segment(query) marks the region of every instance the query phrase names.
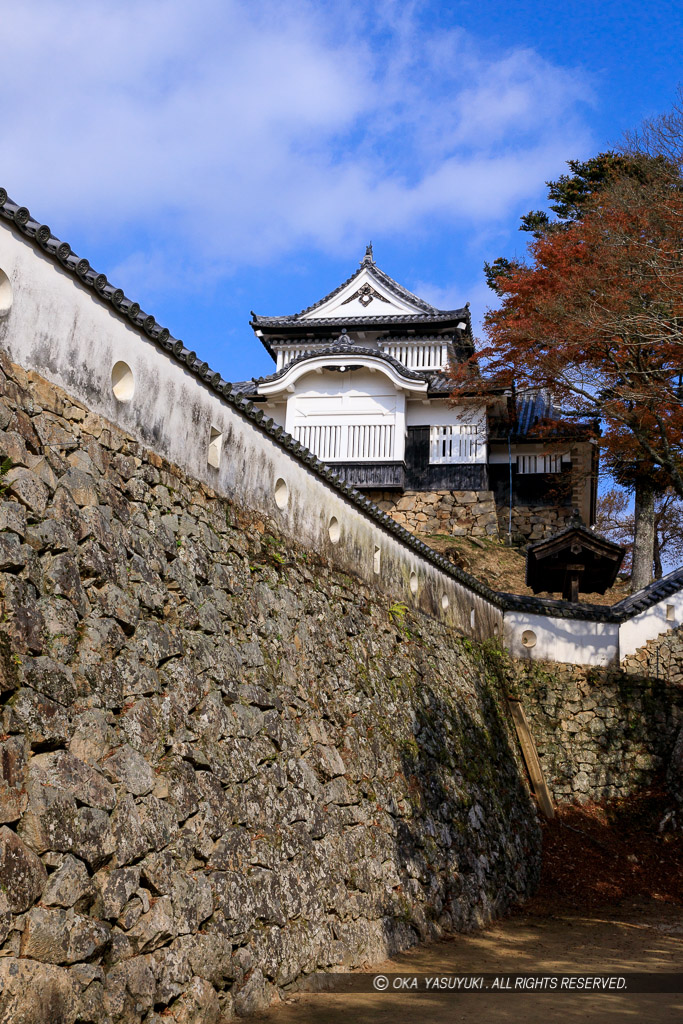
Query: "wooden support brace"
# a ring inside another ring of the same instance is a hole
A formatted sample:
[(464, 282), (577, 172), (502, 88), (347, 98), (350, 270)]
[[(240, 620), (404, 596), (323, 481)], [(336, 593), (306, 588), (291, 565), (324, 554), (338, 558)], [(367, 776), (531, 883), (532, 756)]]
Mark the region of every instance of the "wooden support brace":
[(522, 704), (518, 698), (508, 697), (508, 703), (522, 752), (540, 810), (547, 819), (554, 819), (555, 813), (551, 795), (543, 775), (534, 740)]

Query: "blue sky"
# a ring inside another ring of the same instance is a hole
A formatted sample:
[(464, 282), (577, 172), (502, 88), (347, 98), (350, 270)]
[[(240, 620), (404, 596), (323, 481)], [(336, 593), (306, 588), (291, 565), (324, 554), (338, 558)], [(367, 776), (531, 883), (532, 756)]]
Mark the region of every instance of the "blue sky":
[(69, 0), (0, 0), (6, 31), (0, 77), (4, 106), (0, 181), (9, 193), (212, 365), (233, 381), (269, 371), (272, 364), (248, 328), (249, 312), (288, 314), (316, 300), (354, 271), (370, 239), (381, 268), (437, 305), (451, 307), (470, 300), (476, 321), (491, 298), (482, 277), (482, 262), (525, 249), (517, 218), (544, 201), (544, 181), (562, 172), (565, 159), (587, 157), (618, 142), (622, 131), (671, 107), (681, 72), (682, 17), (680, 3), (575, 2), (558, 6), (529, 0), (511, 4), (480, 0), (438, 3), (196, 0), (142, 0), (86, 4)]

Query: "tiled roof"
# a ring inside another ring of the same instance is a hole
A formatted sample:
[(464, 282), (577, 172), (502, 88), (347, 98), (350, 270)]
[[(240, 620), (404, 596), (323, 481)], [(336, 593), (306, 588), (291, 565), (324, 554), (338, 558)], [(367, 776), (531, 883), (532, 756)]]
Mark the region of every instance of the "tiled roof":
[(524, 392), (517, 395), (516, 409), (517, 423), (517, 433), (523, 435), (528, 433), (531, 428), (541, 421), (558, 418), (559, 412), (553, 407), (552, 398), (546, 391), (540, 390), (533, 392)]
[(458, 319), (464, 320), (469, 326), (469, 310), (466, 306), (459, 309), (427, 312), (418, 314), (398, 314), (392, 315), (318, 318), (303, 322), (299, 320), (300, 314), (282, 317), (270, 317), (258, 316), (252, 312), (251, 326), (257, 328), (281, 328), (305, 325), (307, 329), (349, 326), (354, 325), (360, 328), (370, 326), (431, 323), (449, 322)]
[(442, 372), (426, 371), (422, 371), (428, 383), (428, 394), (437, 394), (450, 395), (453, 389), (453, 382), (447, 374)]
[[(445, 373), (432, 370), (426, 370), (410, 371), (399, 362), (398, 366), (403, 376), (409, 376), (414, 375), (414, 379), (421, 379), (427, 382), (427, 396), (440, 397), (444, 398), (450, 396), (453, 386), (450, 377)], [(258, 385), (278, 378), (290, 366), (295, 362), (299, 362), (324, 353), (318, 349), (314, 349), (289, 363), (285, 367), (272, 374), (242, 382), (232, 383), (233, 391), (245, 395), (256, 396), (258, 392)], [(391, 358), (376, 350), (362, 350), (344, 350), (345, 354), (351, 352), (370, 353), (374, 356), (380, 356), (391, 362)], [(329, 346), (324, 351), (329, 355)]]
[(405, 378), (418, 381), (424, 381), (425, 377), (423, 373), (409, 369), (393, 357), (379, 350), (338, 341), (334, 344), (313, 349), (292, 360), (280, 369), (271, 374), (254, 379), (256, 384), (271, 382), (282, 377), (293, 367), (314, 358), (343, 355), (350, 359), (368, 357), (379, 359), (389, 364)]
[(612, 607), (612, 612), (619, 616), (618, 621), (622, 622), (627, 620), (632, 616), (648, 609), (648, 608), (683, 589), (683, 566), (672, 571), (665, 576), (639, 591), (625, 598), (620, 602)]
[(343, 482), (338, 475), (266, 415), (263, 410), (244, 398), (227, 382), (163, 327), (108, 282), (105, 276), (93, 270), (87, 260), (80, 258), (45, 225), (32, 218), (28, 210), (9, 199), (5, 190), (0, 187), (0, 219), (8, 223), (112, 307), (116, 314), (152, 340), (161, 349), (273, 440), (279, 446), (401, 542), (425, 560), (502, 611), (523, 611), (562, 618), (621, 622), (683, 588), (683, 566), (611, 608), (508, 594), (495, 591), (456, 566), (397, 523), (361, 493)]
[[(578, 510), (575, 510), (567, 526), (559, 530), (550, 537), (540, 539), (528, 545), (526, 551), (531, 550), (540, 549), (551, 541), (555, 541), (560, 538), (573, 532), (578, 531), (585, 534), (592, 539), (598, 538), (602, 540), (607, 540), (594, 532), (595, 531), (585, 525), (581, 519)], [(613, 543), (609, 541), (605, 542), (609, 544)], [(615, 544), (614, 547), (620, 547)]]
[(234, 394), (243, 395), (256, 396), (257, 392), (257, 385), (254, 379), (241, 382), (232, 382), (231, 389)]
[[(585, 421), (569, 420), (563, 411), (553, 403), (552, 397), (546, 390), (528, 390), (516, 393), (516, 418), (512, 428), (512, 437), (531, 437), (536, 428), (543, 427), (542, 434), (544, 438), (549, 437), (586, 436), (596, 432), (593, 423)], [(507, 420), (503, 422), (497, 422), (492, 426), (491, 438), (507, 437), (510, 426)]]

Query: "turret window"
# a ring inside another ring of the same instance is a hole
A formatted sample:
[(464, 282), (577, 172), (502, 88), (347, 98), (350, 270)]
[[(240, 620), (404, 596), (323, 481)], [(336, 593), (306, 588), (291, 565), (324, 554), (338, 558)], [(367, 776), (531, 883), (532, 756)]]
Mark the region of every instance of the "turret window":
[(562, 469), (563, 455), (517, 455), (517, 472), (521, 474), (527, 474), (560, 473)]

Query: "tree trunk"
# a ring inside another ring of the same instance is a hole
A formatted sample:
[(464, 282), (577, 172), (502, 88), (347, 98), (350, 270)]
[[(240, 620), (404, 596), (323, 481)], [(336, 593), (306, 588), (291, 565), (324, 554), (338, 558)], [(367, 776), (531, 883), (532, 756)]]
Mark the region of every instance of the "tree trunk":
[(654, 544), (654, 577), (657, 581), (662, 578), (663, 572), (661, 557), (661, 549), (658, 530), (655, 527)]
[(636, 483), (635, 500), (635, 531), (633, 551), (631, 583), (631, 592), (638, 591), (652, 582), (655, 539), (655, 523), (654, 490), (648, 481), (639, 479)]

